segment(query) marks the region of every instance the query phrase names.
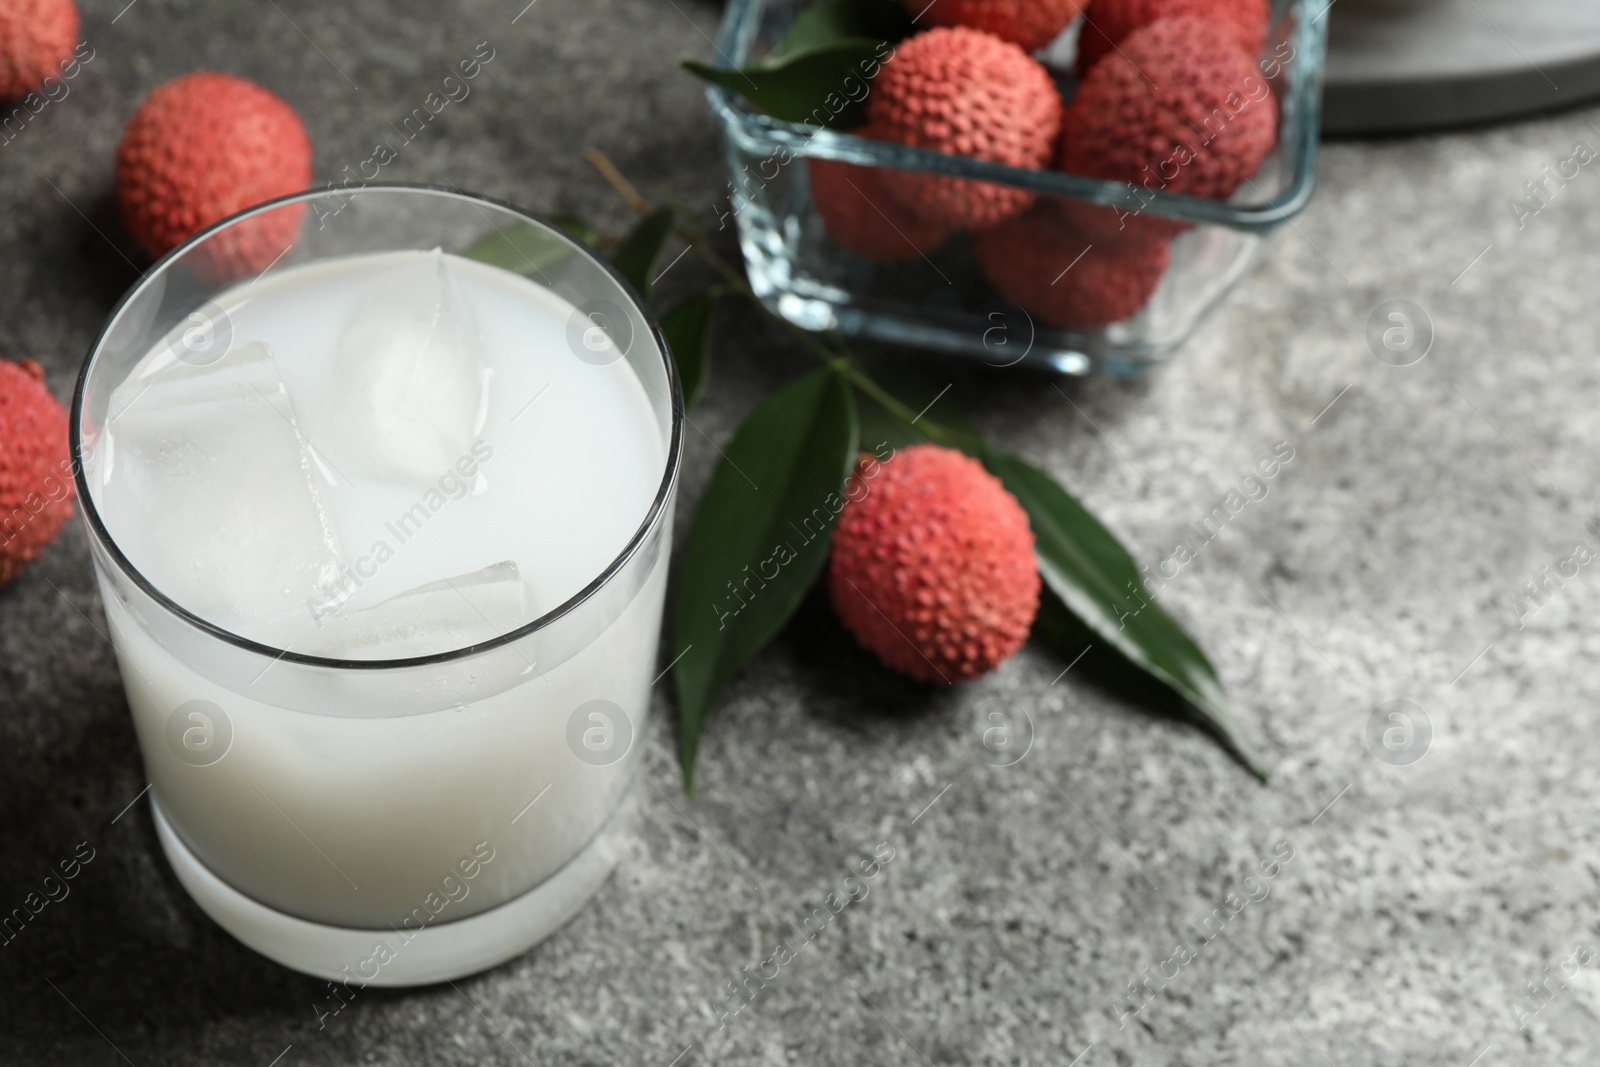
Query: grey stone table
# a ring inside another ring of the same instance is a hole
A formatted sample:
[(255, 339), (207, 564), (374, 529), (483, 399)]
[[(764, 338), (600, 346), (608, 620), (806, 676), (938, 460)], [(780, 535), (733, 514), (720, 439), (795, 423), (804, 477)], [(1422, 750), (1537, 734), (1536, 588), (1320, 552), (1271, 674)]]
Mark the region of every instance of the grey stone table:
[[(1600, 579), (1592, 562), (1514, 611), (1521, 585), (1596, 547), (1593, 458), (1600, 453), (1600, 175), (1587, 166), (1534, 215), (1507, 206), (1544, 167), (1600, 140), (1590, 111), (1485, 132), (1326, 148), (1317, 199), (1172, 365), (1141, 383), (1050, 386), (1038, 377), (928, 363), (997, 439), (1054, 470), (1153, 563), (1281, 441), (1295, 458), (1161, 594), (1206, 645), (1278, 773), (1261, 788), (1192, 727), (1142, 711), (1096, 673), (1034, 645), (982, 682), (937, 692), (891, 678), (844, 638), (817, 603), (737, 681), (718, 710), (704, 750), (701, 799), (680, 798), (664, 691), (650, 729), (637, 847), (590, 907), (538, 950), (482, 976), (415, 992), (366, 992), (318, 1028), (323, 984), (271, 965), (226, 937), (187, 900), (158, 853), (136, 748), (80, 531), (74, 529), (0, 595), (0, 911), (19, 905), (59, 861), (93, 850), (70, 890), (0, 950), (0, 1061), (23, 1064), (928, 1064), (1589, 1064), (1600, 1035), (1600, 671)], [(403, 150), (384, 176), (474, 188), (543, 210), (581, 210), (616, 226), (625, 216), (578, 155), (600, 145), (652, 195), (711, 206), (723, 187), (712, 121), (676, 57), (706, 54), (719, 9), (703, 0), (475, 0), (447, 13), (416, 5), (87, 0), (84, 32), (97, 51), (70, 91), (0, 150), (0, 354), (39, 357), (62, 396), (106, 311), (137, 272), (111, 205), (113, 145), (137, 100), (157, 81), (202, 67), (241, 73), (285, 95), (309, 121), (321, 179), (356, 163), (480, 41), (496, 52), (471, 92)], [(692, 503), (738, 417), (805, 361), (753, 314), (721, 324), (717, 374), (689, 442), (684, 495)], [(884, 871), (736, 1015), (726, 995), (881, 842), (894, 851)], [(1372, 309), (1390, 298), (1415, 301), (1436, 330), (1427, 358), (1404, 368), (1377, 361), (1365, 338)], [(974, 709), (998, 698), (1027, 710), (1038, 734), (1025, 760), (1001, 769), (974, 758)], [(1365, 738), (1375, 708), (1402, 698), (1430, 735), (1420, 762), (1378, 761)]]

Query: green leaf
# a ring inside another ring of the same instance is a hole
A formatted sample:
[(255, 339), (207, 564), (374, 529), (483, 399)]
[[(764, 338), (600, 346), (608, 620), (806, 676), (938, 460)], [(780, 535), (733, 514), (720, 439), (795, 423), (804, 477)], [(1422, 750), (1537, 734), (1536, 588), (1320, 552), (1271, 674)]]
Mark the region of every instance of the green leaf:
[(674, 226), (674, 210), (670, 207), (661, 207), (643, 218), (622, 238), (612, 256), (613, 264), (645, 299), (649, 298), (652, 286), (654, 267)]
[(1269, 776), (1265, 763), (1237, 721), (1214, 669), (1198, 646), (1146, 592), (1137, 565), (1116, 538), (1046, 473), (1007, 453), (992, 449), (984, 458), (988, 467), (1019, 500), (1031, 519), (1043, 582), (1079, 620), (1128, 660), (1181, 695), (1199, 712), (1205, 724), (1263, 781)]
[(897, 450), (916, 444), (926, 443), (932, 439), (915, 426), (909, 425), (907, 421), (895, 415), (867, 393), (857, 390), (855, 394), (860, 430), (860, 439), (867, 450), (874, 451), (884, 445)]
[(978, 431), (958, 408), (953, 397), (954, 383), (939, 384), (912, 369), (905, 361), (882, 350), (869, 348), (856, 351), (856, 362), (871, 379), (914, 413), (909, 417), (895, 413), (868, 394), (857, 390), (862, 442), (869, 452), (884, 442), (896, 449), (919, 443), (934, 442), (957, 448), (981, 459), (987, 447)]
[(758, 62), (739, 70), (714, 67), (693, 61), (684, 61), (684, 67), (707, 81), (743, 95), (767, 114), (786, 121), (842, 128), (858, 125), (864, 117), (864, 97), (853, 99), (855, 87), (865, 85), (889, 51), (883, 46), (911, 35), (915, 28), (900, 0), (829, 0), (804, 9), (793, 21), (785, 37)]
[(844, 38), (783, 58), (771, 64), (760, 64), (737, 70), (714, 67), (691, 60), (682, 61), (685, 68), (705, 80), (740, 94), (768, 115), (781, 120), (844, 129), (858, 125), (864, 120), (866, 92), (853, 99), (849, 90), (857, 83), (864, 89), (870, 73), (875, 70), (885, 46), (883, 41), (866, 38)]
[(548, 216), (549, 222), (575, 239), (589, 246), (595, 246), (600, 238), (598, 232), (581, 217), (574, 214), (563, 213)]
[(478, 240), (463, 252), (464, 257), (487, 263), (526, 276), (548, 282), (547, 273), (574, 253), (571, 245), (544, 229), (529, 223), (518, 223), (499, 227)]
[(822, 571), (858, 444), (856, 413), (851, 392), (838, 372), (829, 366), (793, 381), (768, 399), (747, 418), (725, 450), (697, 512), (680, 559), (674, 623), (674, 674), (680, 712), (680, 756), (687, 794), (693, 796), (696, 760), (704, 719), (711, 704), (724, 685), (782, 630)]
[(664, 314), (661, 319), (661, 326), (682, 381), (685, 409), (693, 407), (705, 387), (709, 372), (711, 330), (714, 302), (710, 293), (703, 293), (678, 305)]
[(789, 58), (851, 38), (894, 42), (910, 36), (916, 27), (901, 0), (829, 0), (804, 9), (794, 20), (781, 42), (765, 55), (759, 65), (769, 68)]

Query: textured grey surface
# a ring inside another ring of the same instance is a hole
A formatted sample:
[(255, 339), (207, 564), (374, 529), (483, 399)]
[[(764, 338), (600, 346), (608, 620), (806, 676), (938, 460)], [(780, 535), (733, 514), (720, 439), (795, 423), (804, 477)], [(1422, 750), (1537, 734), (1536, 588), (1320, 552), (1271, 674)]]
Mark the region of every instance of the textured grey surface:
[[(1047, 650), (1032, 645), (990, 679), (948, 692), (902, 684), (853, 648), (817, 604), (730, 689), (704, 748), (701, 799), (679, 798), (664, 693), (651, 729), (637, 852), (573, 924), (528, 956), (452, 987), (364, 994), (318, 1030), (322, 984), (278, 968), (232, 942), (190, 904), (165, 867), (142, 801), (113, 821), (145, 783), (78, 529), (0, 596), (0, 910), (16, 906), (85, 840), (96, 858), (0, 955), (0, 1061), (33, 1064), (314, 1064), (885, 1063), (1455, 1065), (1590, 1063), (1600, 1031), (1600, 963), (1589, 956), (1519, 1025), (1511, 1004), (1579, 945), (1600, 947), (1595, 633), (1600, 587), (1589, 566), (1519, 628), (1506, 603), (1521, 583), (1595, 535), (1592, 462), (1598, 450), (1600, 175), (1589, 166), (1521, 229), (1506, 202), (1579, 141), (1600, 144), (1590, 111), (1474, 134), (1326, 149), (1318, 198), (1173, 365), (1141, 384), (1068, 387), (1073, 404), (1037, 377), (930, 365), (995, 437), (1055, 471), (1152, 563), (1281, 440), (1296, 458), (1162, 594), (1209, 648), (1278, 773), (1263, 789), (1193, 729), (1137, 711)], [(97, 55), (71, 90), (0, 152), (0, 353), (40, 357), (62, 395), (106, 310), (133, 275), (109, 203), (114, 141), (138, 98), (160, 79), (208, 66), (260, 79), (307, 116), (324, 179), (355, 160), (480, 40), (497, 51), (472, 93), (401, 154), (387, 176), (472, 187), (544, 210), (581, 209), (617, 225), (624, 217), (577, 156), (590, 143), (609, 150), (649, 194), (709, 207), (723, 186), (711, 121), (675, 57), (707, 54), (718, 9), (700, 0), (541, 0), (467, 4), (459, 14), (397, 13), (381, 3), (178, 4), (94, 0), (85, 19)], [(724, 320), (715, 380), (690, 436), (684, 493), (692, 501), (738, 416), (805, 361), (752, 316)], [(727, 982), (762, 960), (881, 841), (896, 851), (886, 869), (744, 1011), (717, 1026)], [(1391, 297), (1419, 302), (1438, 328), (1428, 358), (1403, 369), (1376, 362), (1364, 341), (1369, 312)], [(1422, 706), (1435, 736), (1421, 763), (1391, 767), (1370, 756), (1362, 735), (1374, 707), (1399, 697)], [(1039, 736), (1022, 763), (995, 769), (974, 758), (974, 709), (996, 697), (1026, 708)], [(1121, 1029), (1129, 982), (1177, 971)], [(1209, 943), (1191, 930), (1233, 893), (1243, 907)], [(1243, 882), (1283, 841), (1294, 855), (1269, 882)], [(1167, 965), (1182, 938), (1194, 957)]]

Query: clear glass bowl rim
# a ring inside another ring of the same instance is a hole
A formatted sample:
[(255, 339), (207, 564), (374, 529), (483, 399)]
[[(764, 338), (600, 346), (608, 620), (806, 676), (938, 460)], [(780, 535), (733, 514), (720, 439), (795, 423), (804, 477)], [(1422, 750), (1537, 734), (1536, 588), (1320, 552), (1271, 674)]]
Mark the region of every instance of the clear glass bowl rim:
[[(1267, 232), (1295, 216), (1307, 205), (1314, 189), (1321, 107), (1321, 88), (1327, 36), (1327, 11), (1320, 0), (1289, 0), (1288, 13), (1295, 19), (1294, 54), (1287, 67), (1296, 72), (1280, 105), (1292, 121), (1280, 124), (1280, 150), (1289, 154), (1293, 171), (1287, 188), (1260, 205), (1245, 205), (1148, 189), (1144, 198), (1128, 185), (1048, 169), (1029, 170), (859, 137), (849, 133), (775, 119), (743, 108), (732, 90), (709, 85), (706, 95), (726, 134), (750, 152), (770, 152), (782, 148), (795, 155), (977, 179), (1185, 220)], [(747, 44), (752, 41), (767, 0), (729, 0), (714, 48), (723, 65), (734, 69), (748, 60)]]
[[(634, 287), (610, 264), (547, 219), (498, 198), (439, 185), (401, 182), (370, 182), (357, 189), (318, 188), (275, 198), (230, 216), (202, 230), (160, 258), (126, 291), (106, 318), (78, 374), (69, 414), (69, 452), (78, 500), (94, 538), (121, 571), (159, 607), (201, 631), (234, 646), (271, 659), (315, 667), (362, 671), (397, 670), (455, 662), (516, 642), (557, 622), (594, 596), (631, 561), (664, 520), (679, 474), (682, 457), (685, 415), (681, 382), (671, 353), (656, 317)], [(209, 237), (257, 215), (288, 205), (321, 199), (396, 193), (441, 197), (471, 204), (484, 204), (534, 224), (558, 238), (611, 277), (641, 315), (662, 358), (670, 392), (671, 422), (664, 475), (644, 520), (615, 559), (571, 598), (521, 627), (470, 646), (424, 656), (382, 660), (347, 660), (294, 652), (242, 637), (197, 615), (175, 602), (143, 575), (120, 550), (98, 512), (89, 491), (82, 454), (81, 425), (88, 377), (113, 325), (125, 309), (171, 262)]]

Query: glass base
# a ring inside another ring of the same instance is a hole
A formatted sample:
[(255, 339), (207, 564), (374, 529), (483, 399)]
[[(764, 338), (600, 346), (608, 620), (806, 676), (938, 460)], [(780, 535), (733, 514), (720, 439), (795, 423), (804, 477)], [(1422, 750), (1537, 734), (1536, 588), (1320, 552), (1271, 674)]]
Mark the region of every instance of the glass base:
[(954, 239), (924, 262), (890, 265), (869, 263), (833, 246), (801, 197), (788, 218), (778, 218), (751, 205), (738, 218), (750, 286), (770, 311), (809, 331), (831, 331), (926, 351), (974, 357), (997, 369), (1022, 365), (1067, 376), (1137, 377), (1168, 360), (1233, 286), (1260, 260), (1268, 235), (1236, 231), (1220, 226), (1196, 226), (1171, 242), (1172, 262), (1144, 308), (1124, 321), (1091, 330), (1053, 327), (1023, 308), (999, 298), (977, 274), (969, 241)]
[(162, 849), (180, 882), (203, 911), (239, 941), (277, 963), (306, 974), (359, 986), (398, 987), (438, 983), (483, 971), (531, 949), (571, 919), (608, 878), (622, 852), (635, 808), (630, 789), (605, 827), (559, 871), (523, 895), (478, 915), (409, 932), (343, 928), (308, 921), (272, 909), (236, 890), (207, 868), (179, 838), (152, 793), (152, 814)]

